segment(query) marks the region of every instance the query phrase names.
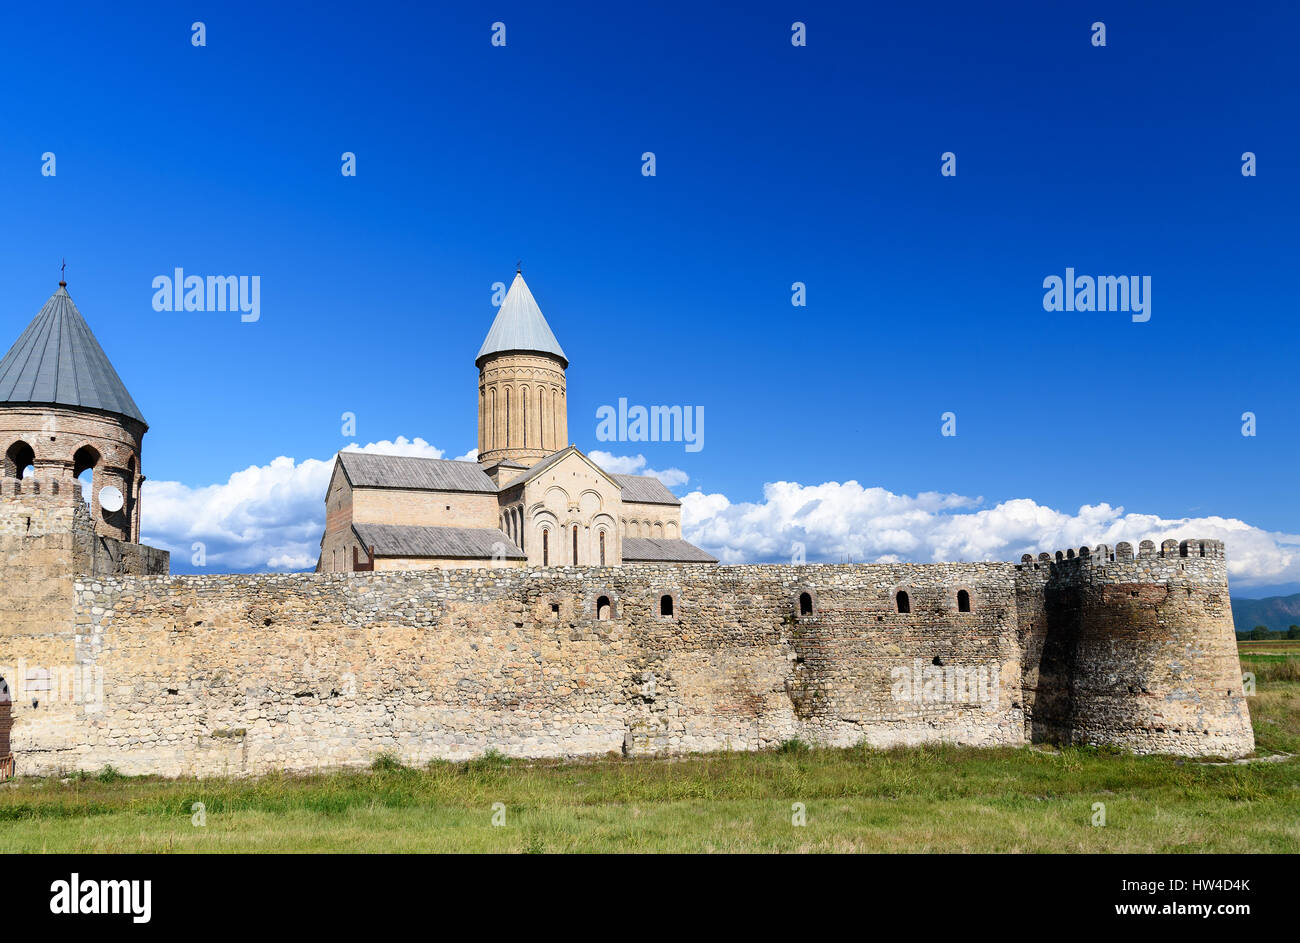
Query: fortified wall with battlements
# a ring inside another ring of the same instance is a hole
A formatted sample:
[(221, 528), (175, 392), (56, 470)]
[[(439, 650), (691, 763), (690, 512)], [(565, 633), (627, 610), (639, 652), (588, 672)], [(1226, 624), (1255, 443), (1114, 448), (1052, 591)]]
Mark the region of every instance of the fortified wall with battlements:
[(229, 775), (367, 764), (386, 751), (409, 763), (468, 758), (490, 750), (527, 757), (762, 749), (796, 737), (815, 744), (888, 746), (940, 742), (985, 746), (1039, 742), (1112, 744), (1136, 751), (1237, 757), (1254, 750), (1231, 621), (1223, 546), (1215, 540), (1086, 548), (1009, 563), (718, 566), (689, 564), (207, 576), (167, 576), (164, 552), (96, 536), (76, 483), (7, 479), (0, 490), (0, 669), (13, 693), (11, 747), (20, 775), (113, 767), (128, 774)]

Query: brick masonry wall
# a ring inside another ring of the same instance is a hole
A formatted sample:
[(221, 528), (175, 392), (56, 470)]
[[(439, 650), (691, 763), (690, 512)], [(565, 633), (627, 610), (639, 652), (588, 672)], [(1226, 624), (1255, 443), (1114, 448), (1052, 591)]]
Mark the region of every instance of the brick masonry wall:
[(681, 539), (680, 522), (680, 506), (625, 501), (622, 502), (619, 522), (621, 536), (634, 536), (673, 539)]
[[(93, 475), (89, 514), (99, 534), (123, 540), (138, 540), (139, 524), (136, 505), (142, 480), (141, 450), (145, 427), (138, 421), (95, 410), (45, 405), (25, 406), (6, 404), (0, 407), (0, 456), (4, 455), (14, 442), (23, 441), (34, 449), (36, 478), (44, 479), (59, 476), (73, 477), (77, 451), (87, 445), (101, 456)], [(118, 487), (125, 499), (124, 509), (107, 514), (98, 506), (99, 492), (106, 484)], [(14, 477), (20, 470), (6, 467), (4, 474)]]

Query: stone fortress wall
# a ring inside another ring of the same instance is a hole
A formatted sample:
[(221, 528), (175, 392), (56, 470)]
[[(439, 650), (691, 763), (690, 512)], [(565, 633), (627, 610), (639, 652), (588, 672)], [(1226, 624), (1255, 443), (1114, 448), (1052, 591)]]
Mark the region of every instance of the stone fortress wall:
[(1232, 629), (1222, 545), (1212, 541), (1074, 552), (1013, 563), (723, 566), (676, 564), (358, 573), (168, 576), (162, 552), (95, 538), (84, 503), (6, 481), (0, 512), (0, 673), (75, 665), (82, 684), (75, 697), (14, 697), (12, 743), (20, 774), (114, 767), (125, 773), (224, 775), (367, 764), (384, 751), (408, 763), (469, 758), (490, 749), (527, 757), (761, 749), (795, 737), (816, 743), (1020, 745), (1032, 741), (1112, 743), (1141, 752), (1237, 756), (1254, 750)]

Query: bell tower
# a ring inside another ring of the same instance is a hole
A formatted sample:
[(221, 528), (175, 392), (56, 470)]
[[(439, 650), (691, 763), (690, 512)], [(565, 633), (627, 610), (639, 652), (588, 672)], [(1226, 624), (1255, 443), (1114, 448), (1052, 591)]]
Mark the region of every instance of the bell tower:
[(140, 534), (141, 447), (147, 423), (67, 291), (66, 282), (61, 280), (57, 289), (0, 362), (0, 477), (12, 480), (15, 493), (31, 490), (76, 494), (78, 476), (90, 471), (89, 507), (97, 535), (139, 544)]
[(568, 445), (565, 371), (569, 362), (521, 274), (518, 270), (474, 363), (479, 368), (478, 461), (485, 466), (501, 460), (514, 461), (528, 467)]

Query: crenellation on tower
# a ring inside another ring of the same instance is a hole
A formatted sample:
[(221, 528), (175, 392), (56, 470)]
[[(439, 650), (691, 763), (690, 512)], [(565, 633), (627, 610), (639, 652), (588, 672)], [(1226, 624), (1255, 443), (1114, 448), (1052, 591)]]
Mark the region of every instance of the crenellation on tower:
[(1072, 558), (1061, 551), (1047, 561), (1031, 562), (1027, 553), (1016, 569), (1021, 587), (1022, 643), (1025, 654), (1027, 737), (1066, 743), (1112, 743), (1137, 752), (1240, 756), (1255, 749), (1230, 607), (1227, 569), (1222, 540), (1198, 539), (1139, 540), (1136, 551), (1128, 541), (1117, 543), (1112, 554), (1103, 543)]

